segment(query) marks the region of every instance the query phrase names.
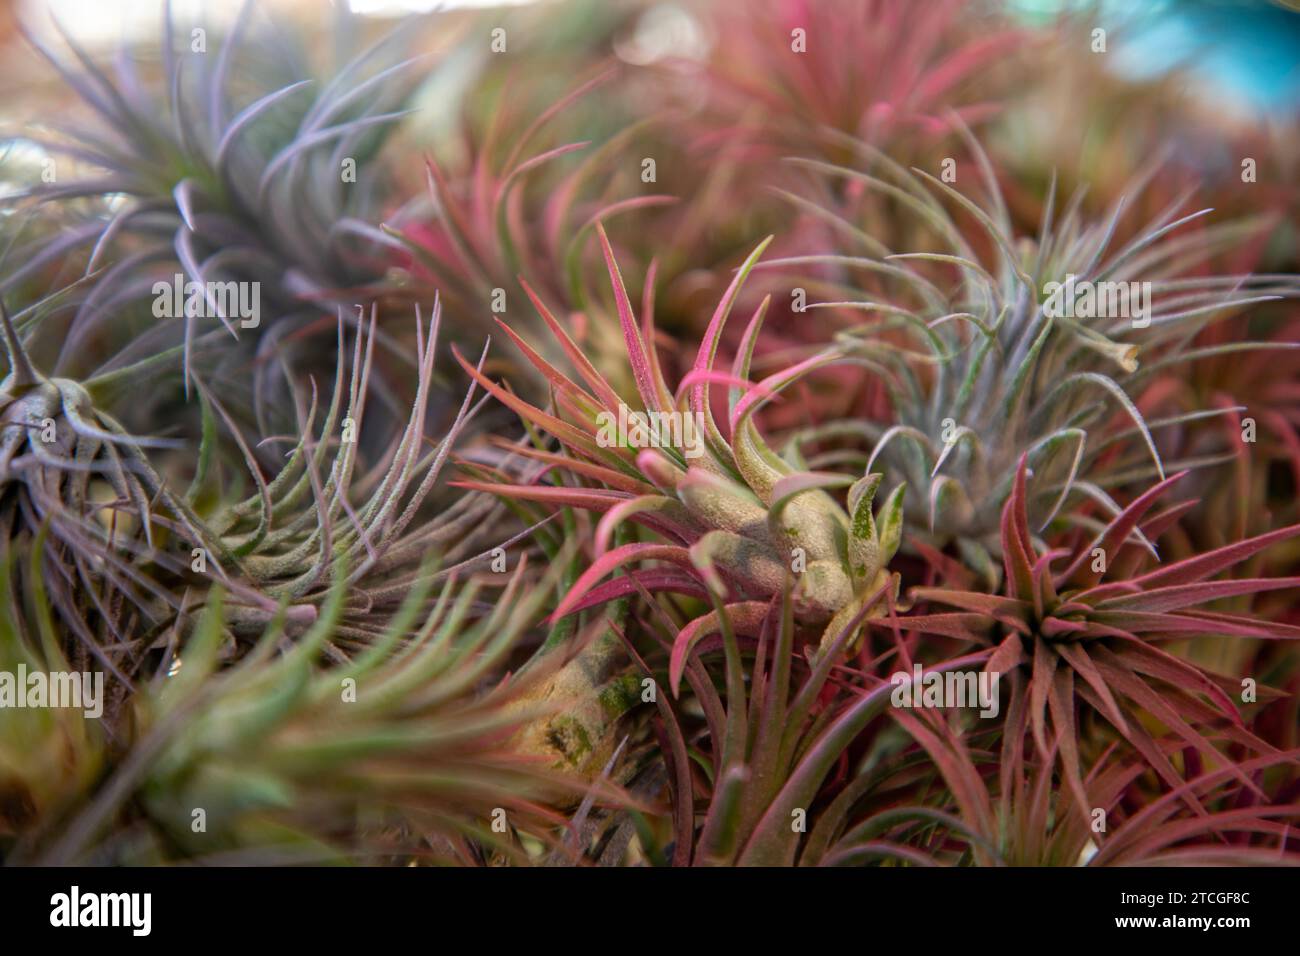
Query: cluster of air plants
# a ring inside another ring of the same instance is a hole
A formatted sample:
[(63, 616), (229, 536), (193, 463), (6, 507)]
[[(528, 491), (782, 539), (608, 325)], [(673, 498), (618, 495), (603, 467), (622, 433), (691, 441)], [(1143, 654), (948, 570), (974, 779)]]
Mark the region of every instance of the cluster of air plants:
[[(1093, 865), (1147, 863), (1296, 863), (1299, 808), (1300, 370), (1294, 242), (1277, 215), (1293, 194), (1282, 163), (1258, 163), (1260, 182), (1194, 175), (1176, 142), (1215, 131), (1166, 107), (1170, 91), (1104, 73), (1079, 22), (1027, 31), (990, 6), (884, 0), (597, 6), (573, 0), (551, 10), (438, 15), (371, 38), (368, 21), (294, 22), (250, 1), (224, 29), (162, 11), (160, 37), (104, 54), (33, 23), (25, 47), (66, 89), (66, 123), (21, 115), (0, 146), (0, 334), (0, 859), (17, 863), (116, 862), (695, 865)], [(1114, 102), (1135, 103), (1129, 119), (1087, 137), (1084, 162), (1057, 171), (1066, 135), (1044, 133), (1041, 102), (1059, 95), (1058, 58), (1098, 81), (1075, 113), (1115, 119)], [(1236, 128), (1228, 141), (1263, 150), (1264, 134)]]

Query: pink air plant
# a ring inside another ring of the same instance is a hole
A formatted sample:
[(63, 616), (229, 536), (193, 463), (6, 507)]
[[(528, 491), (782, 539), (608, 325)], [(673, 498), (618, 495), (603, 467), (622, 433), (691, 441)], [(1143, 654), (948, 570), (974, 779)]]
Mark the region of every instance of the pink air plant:
[[(652, 348), (653, 320), (647, 309), (638, 324), (606, 235), (598, 227), (633, 376), (644, 412), (697, 415), (704, 425), (704, 455), (690, 460), (677, 448), (601, 447), (598, 420), (602, 414), (617, 415), (621, 399), (584, 357), (546, 306), (528, 289), (534, 304), (588, 387), (584, 388), (554, 368), (508, 326), (501, 326), (552, 387), (555, 407), (552, 413), (525, 402), (460, 358), (467, 373), (527, 421), (562, 442), (566, 456), (535, 448), (520, 450), (552, 472), (564, 471), (584, 485), (466, 481), (460, 485), (517, 499), (602, 513), (593, 541), (593, 561), (554, 611), (555, 619), (636, 592), (638, 588), (703, 596), (712, 589), (730, 602), (722, 609), (739, 633), (753, 634), (773, 595), (780, 593), (788, 576), (796, 576), (795, 605), (799, 620), (824, 627), (824, 645), (895, 586), (885, 567), (900, 543), (902, 487), (895, 489), (876, 516), (870, 508), (881, 478), (804, 471), (781, 459), (764, 441), (753, 421), (756, 411), (803, 376), (842, 357), (831, 348), (751, 384), (748, 380), (750, 359), (768, 303), (766, 299), (753, 314), (730, 373), (715, 369), (717, 344), (740, 287), (768, 243), (761, 243), (743, 264), (714, 314), (691, 370), (674, 391), (668, 387)], [(676, 689), (692, 647), (719, 627), (719, 609), (694, 619), (680, 634), (673, 652), (672, 683)], [(640, 524), (665, 540), (632, 542), (610, 549), (614, 529), (627, 520)], [(714, 417), (711, 390), (714, 383), (731, 386), (726, 436)], [(612, 572), (647, 562), (655, 564), (602, 583)], [(848, 512), (827, 492), (848, 487)]]

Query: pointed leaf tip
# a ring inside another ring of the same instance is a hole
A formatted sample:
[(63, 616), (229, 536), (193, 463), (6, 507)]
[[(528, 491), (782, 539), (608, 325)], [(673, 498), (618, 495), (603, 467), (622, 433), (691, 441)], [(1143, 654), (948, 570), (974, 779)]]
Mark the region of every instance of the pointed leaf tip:
[(30, 361), (13, 325), (7, 309), (0, 299), (0, 330), (3, 334), (5, 347), (9, 361), (13, 384), (20, 387), (35, 385), (40, 379)]

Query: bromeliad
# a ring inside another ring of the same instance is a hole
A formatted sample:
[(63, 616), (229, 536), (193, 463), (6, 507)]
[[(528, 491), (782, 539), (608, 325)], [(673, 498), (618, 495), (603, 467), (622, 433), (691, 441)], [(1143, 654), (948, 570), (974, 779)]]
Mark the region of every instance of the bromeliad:
[[(759, 244), (740, 268), (713, 315), (691, 370), (673, 393), (667, 385), (655, 350), (652, 306), (648, 300), (639, 324), (603, 227), (598, 229), (633, 376), (644, 413), (694, 414), (703, 422), (705, 454), (690, 458), (675, 448), (606, 447), (600, 440), (602, 415), (618, 416), (622, 399), (584, 356), (549, 309), (525, 284), (533, 303), (588, 387), (583, 387), (545, 361), (535, 349), (503, 323), (504, 330), (553, 388), (554, 414), (527, 403), (460, 358), (464, 370), (527, 422), (557, 438), (569, 454), (521, 448), (547, 471), (566, 474), (574, 483), (555, 484), (466, 481), (463, 486), (522, 500), (603, 513), (594, 536), (594, 561), (558, 604), (556, 618), (635, 593), (638, 587), (704, 597), (710, 588), (732, 602), (694, 620), (680, 634), (673, 654), (672, 681), (676, 689), (691, 648), (719, 628), (719, 614), (725, 612), (738, 633), (753, 635), (773, 595), (780, 594), (787, 576), (796, 575), (795, 610), (802, 623), (822, 626), (825, 647), (869, 605), (897, 587), (886, 567), (901, 543), (903, 486), (896, 487), (876, 515), (871, 506), (882, 477), (874, 473), (858, 477), (802, 470), (798, 462), (780, 458), (764, 440), (753, 420), (757, 410), (817, 367), (850, 360), (835, 348), (827, 349), (752, 384), (748, 380), (754, 346), (770, 301), (766, 298), (753, 313), (729, 374), (715, 368), (719, 338), (743, 284), (768, 243)], [(634, 520), (668, 541), (638, 541), (609, 547), (616, 528)], [(729, 385), (728, 438), (714, 417), (710, 385)], [(600, 584), (613, 571), (648, 560), (661, 563)], [(827, 490), (848, 487), (847, 511)]]
[[(1300, 525), (1289, 526), (1161, 567), (1145, 569), (1152, 556), (1151, 544), (1196, 503), (1182, 501), (1142, 521), (1160, 496), (1186, 473), (1170, 476), (1134, 500), (1090, 542), (1076, 550), (1039, 548), (1031, 536), (1027, 516), (1027, 459), (1022, 457), (1002, 516), (1001, 535), (1005, 581), (1004, 594), (995, 595), (952, 587), (913, 588), (912, 600), (960, 609), (952, 612), (913, 614), (871, 624), (994, 646), (984, 667), (1011, 682), (1010, 704), (1005, 708), (1004, 747), (1013, 748), (1029, 734), (1044, 760), (1059, 749), (1064, 776), (1080, 807), (1090, 807), (1081, 770), (1078, 708), (1083, 705), (1107, 721), (1171, 788), (1184, 782), (1143, 721), (1155, 719), (1213, 765), (1226, 759), (1215, 740), (1237, 745), (1253, 753), (1275, 753), (1274, 748), (1251, 732), (1231, 696), (1243, 686), (1162, 649), (1159, 644), (1200, 636), (1300, 640), (1300, 627), (1245, 615), (1206, 610), (1204, 606), (1223, 599), (1300, 586), (1300, 577), (1212, 579), (1274, 544), (1300, 536)], [(1067, 558), (1066, 567), (1054, 572), (1052, 565)]]

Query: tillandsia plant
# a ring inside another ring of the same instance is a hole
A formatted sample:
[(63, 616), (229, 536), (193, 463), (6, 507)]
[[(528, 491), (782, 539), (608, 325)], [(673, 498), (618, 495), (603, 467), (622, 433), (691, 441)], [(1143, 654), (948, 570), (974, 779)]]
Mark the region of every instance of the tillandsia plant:
[[(1269, 497), (1269, 486), (1289, 481), (1291, 488), (1300, 488), (1300, 394), (1294, 383), (1300, 370), (1300, 323), (1295, 320), (1294, 306), (1290, 302), (1262, 309), (1245, 328), (1241, 322), (1227, 322), (1205, 329), (1185, 356), (1186, 365), (1170, 367), (1151, 390), (1166, 394), (1168, 403), (1188, 409), (1222, 409), (1222, 414), (1200, 419), (1166, 437), (1166, 449), (1182, 460), (1209, 460), (1232, 455), (1232, 463), (1195, 475), (1197, 496), (1206, 502), (1207, 516), (1196, 536), (1211, 546), (1268, 526), (1271, 522), (1296, 520), (1297, 512), (1285, 495), (1277, 496), (1270, 515), (1260, 514), (1251, 503)], [(1230, 470), (1231, 481), (1222, 473)]]
[[(41, 577), (61, 626), (70, 659), (80, 667), (92, 663), (129, 687), (135, 652), (132, 634), (166, 623), (180, 608), (180, 599), (157, 581), (160, 575), (175, 575), (183, 565), (168, 550), (169, 540), (203, 541), (203, 530), (150, 464), (145, 450), (174, 442), (132, 435), (98, 402), (120, 391), (123, 383), (159, 364), (154, 359), (78, 382), (36, 370), (7, 310), (0, 303), (0, 330), (9, 364), (0, 386), (0, 551), (14, 558), (1, 585), (7, 605), (18, 607), (30, 573)], [(31, 552), (40, 560), (30, 566), (21, 558)], [(38, 317), (32, 307), (18, 314), (31, 320)]]
[[(1298, 524), (1147, 570), (1150, 543), (1196, 503), (1185, 500), (1147, 518), (1158, 498), (1183, 475), (1171, 476), (1138, 497), (1089, 542), (1074, 548), (1039, 548), (1028, 524), (1027, 459), (1022, 455), (1010, 498), (1004, 507), (1001, 532), (1006, 591), (999, 596), (950, 586), (912, 590), (914, 601), (960, 609), (952, 612), (914, 614), (875, 624), (997, 646), (987, 660), (986, 671), (1010, 681), (1011, 696), (1003, 734), (1004, 760), (1030, 736), (1043, 760), (1056, 748), (1077, 809), (1091, 807), (1081, 770), (1080, 707), (1104, 720), (1171, 788), (1182, 786), (1182, 778), (1144, 725), (1141, 714), (1158, 720), (1210, 765), (1223, 760), (1216, 739), (1257, 754), (1276, 754), (1275, 748), (1252, 733), (1233, 697), (1252, 683), (1218, 675), (1161, 649), (1162, 644), (1208, 634), (1235, 639), (1300, 640), (1300, 630), (1291, 625), (1205, 609), (1206, 605), (1232, 597), (1300, 587), (1300, 577), (1214, 579), (1267, 548), (1300, 535)], [(1051, 566), (1057, 561), (1068, 562), (1057, 572)]]
[[(653, 317), (648, 303), (638, 323), (606, 234), (597, 227), (642, 408), (631, 410), (574, 345), (544, 303), (533, 295), (534, 304), (563, 346), (588, 388), (561, 373), (504, 323), (502, 327), (553, 387), (555, 415), (523, 401), (460, 359), (467, 372), (529, 423), (559, 439), (568, 454), (520, 449), (552, 473), (567, 472), (574, 481), (550, 484), (471, 481), (462, 486), (515, 499), (603, 512), (594, 534), (593, 562), (565, 595), (554, 613), (557, 618), (631, 593), (637, 585), (701, 596), (706, 584), (735, 602), (696, 619), (679, 637), (672, 670), (675, 687), (694, 643), (717, 630), (724, 616), (739, 630), (752, 631), (789, 574), (798, 575), (795, 603), (800, 620), (824, 626), (822, 644), (829, 644), (839, 629), (894, 586), (886, 566), (900, 544), (903, 488), (895, 489), (876, 516), (871, 507), (882, 477), (811, 473), (773, 453), (752, 421), (756, 411), (803, 375), (840, 357), (833, 349), (752, 384), (748, 382), (750, 357), (768, 302), (756, 309), (730, 375), (714, 369), (717, 344), (743, 282), (767, 245), (763, 242), (742, 265), (714, 314), (691, 371), (673, 393), (648, 342), (654, 342)], [(631, 542), (609, 549), (610, 540), (623, 521), (635, 522), (666, 538), (667, 542)], [(728, 439), (714, 417), (709, 385), (719, 382), (730, 384)], [(671, 567), (637, 572), (596, 587), (611, 571), (644, 561), (667, 562)], [(824, 489), (849, 487), (847, 511)]]
[[(321, 664), (321, 651), (342, 619), (348, 588), (344, 566), (320, 616), (285, 654), (276, 650), (288, 636), (284, 604), (237, 666), (222, 668), (222, 645), (230, 639), (222, 589), (215, 587), (193, 633), (133, 700), (132, 741), (125, 759), (110, 760), (101, 739), (88, 729), (62, 739), (79, 777), (97, 777), (103, 763), (112, 771), (80, 807), (42, 803), (41, 779), (3, 780), (7, 807), (27, 806), (34, 816), (11, 847), (14, 860), (47, 863), (155, 863), (177, 858), (229, 864), (293, 864), (355, 861), (477, 864), (493, 860), (523, 860), (557, 842), (564, 818), (549, 809), (577, 785), (513, 749), (512, 738), (540, 709), (514, 706), (529, 683), (516, 680), (483, 689), (482, 680), (498, 672), (544, 609), (548, 587), (534, 587), (524, 559), (485, 611), (486, 581), (446, 579), (434, 595), (432, 577), (426, 574), (365, 652), (342, 664)], [(0, 639), (14, 643), (13, 621), (0, 616)], [(3, 710), (8, 742), (21, 713)], [(48, 614), (41, 616), (41, 633), (51, 644), (53, 631)], [(20, 761), (18, 767), (29, 775), (38, 765)]]
[[(374, 46), (324, 80), (314, 80), (300, 58), (265, 32), (252, 37), (254, 5), (245, 1), (227, 36), (208, 39), (206, 25), (175, 32), (169, 4), (165, 4), (156, 83), (145, 78), (132, 52), (122, 50), (110, 75), (63, 30), (78, 67), (70, 66), (33, 36), (30, 40), (94, 114), (93, 124), (24, 131), (20, 138), (48, 150), (56, 159), (56, 176), (8, 198), (9, 202), (76, 203), (84, 216), (41, 247), (25, 250), (23, 266), (6, 279), (7, 285), (47, 263), (83, 255), (87, 273), (103, 269), (65, 334), (63, 356), (74, 357), (117, 311), (132, 303), (149, 303), (155, 317), (171, 319), (183, 327), (187, 376), (197, 326), (220, 323), (235, 337), (269, 319), (317, 319), (319, 306), (374, 295), (384, 279), (385, 258), (365, 233), (383, 179), (369, 170), (413, 89), (410, 64), (391, 55), (400, 35)], [(82, 177), (57, 176), (61, 164), (87, 167)], [(269, 351), (277, 336), (261, 335), (258, 348)], [(345, 22), (339, 36), (354, 34)]]
[[(671, 865), (838, 865), (869, 860), (932, 864), (940, 860), (924, 843), (910, 846), (878, 838), (882, 833), (948, 818), (942, 810), (924, 805), (926, 789), (934, 783), (934, 770), (918, 764), (904, 737), (889, 733), (886, 711), (892, 688), (868, 670), (840, 663), (871, 606), (864, 606), (838, 630), (823, 654), (799, 654), (792, 581), (764, 607), (753, 636), (754, 655), (746, 660), (728, 614), (719, 618), (726, 674), (719, 688), (699, 658), (688, 659), (683, 673), (691, 691), (680, 700), (657, 697), (657, 736), (662, 739), (671, 807), (671, 854), (662, 853)], [(645, 624), (659, 648), (643, 657), (632, 640), (619, 632), (639, 670), (657, 680), (663, 675), (648, 662), (660, 659), (671, 665), (681, 630), (663, 606)], [(851, 760), (872, 765), (848, 782), (844, 770)], [(952, 659), (943, 666), (957, 668), (979, 660), (980, 655)], [(703, 712), (703, 728), (689, 716), (693, 711)], [(703, 813), (696, 813), (697, 792), (704, 798)], [(649, 604), (655, 600), (642, 585), (638, 590)], [(707, 752), (696, 740), (707, 734)]]
[[(1005, 736), (999, 753), (995, 733), (966, 737), (939, 711), (902, 716), (917, 746), (938, 767), (946, 786), (932, 788), (933, 802), (870, 813), (870, 805), (848, 812), (845, 836), (872, 837), (868, 845), (853, 850), (914, 862), (1025, 866), (1296, 865), (1295, 852), (1288, 849), (1288, 834), (1300, 809), (1295, 803), (1261, 801), (1257, 793), (1267, 773), (1293, 778), (1298, 752), (1293, 749), (1239, 760), (1218, 768), (1204, 768), (1194, 757), (1188, 760), (1187, 778), (1173, 788), (1153, 789), (1144, 783), (1151, 766), (1141, 755), (1105, 747), (1081, 774), (1090, 802), (1080, 808), (1073, 788), (1060, 788), (1054, 770), (1058, 744), (1050, 740), (1044, 759), (1026, 758), (1019, 737)], [(1171, 735), (1152, 739), (1156, 751), (1172, 764), (1187, 755), (1185, 741)], [(847, 789), (841, 802), (851, 804), (862, 799)]]
[[(529, 533), (497, 539), (500, 505), (488, 495), (464, 495), (434, 511), (431, 502), (451, 449), (477, 410), (472, 383), (446, 433), (436, 441), (427, 434), (441, 311), (436, 301), (426, 327), (416, 308), (416, 393), (406, 422), (394, 433), (367, 418), (379, 310), (372, 307), (368, 324), (359, 315), (349, 363), (342, 310), (338, 318), (338, 360), (331, 399), (320, 426), (316, 425), (319, 398), (313, 385), (310, 400), (291, 381), (287, 390), (294, 396), (298, 428), (289, 436), (267, 436), (262, 442), (290, 444), (283, 467), (268, 481), (251, 449), (204, 380), (197, 379), (205, 418), (197, 471), (187, 496), (201, 516), (214, 575), (232, 591), (226, 611), (233, 627), (247, 626), (258, 633), (281, 601), (288, 601), (288, 630), (311, 624), (332, 588), (335, 569), (347, 560), (348, 590), (343, 611), (324, 647), (336, 655), (346, 646), (364, 648), (386, 624), (418, 579), (423, 556), (435, 550), (445, 562), (437, 577), (482, 566)], [(234, 502), (212, 497), (210, 485), (221, 484), (217, 417), (225, 421), (256, 487), (248, 498)], [(368, 465), (361, 451), (367, 447), (377, 451), (376, 460)]]
[[(46, 827), (83, 807), (101, 777), (107, 758), (108, 741), (99, 718), (104, 717), (103, 671), (99, 687), (85, 688), (93, 699), (82, 699), (83, 708), (17, 707), (8, 699), (0, 710), (0, 855), (17, 840)], [(0, 666), (6, 676), (69, 673), (70, 663), (62, 648), (61, 631), (45, 582), (46, 574), (39, 549), (18, 557), (11, 543), (0, 556), (0, 571), (3, 575), (5, 599), (0, 601)], [(13, 567), (19, 560), (29, 563), (25, 570)], [(23, 680), (24, 692), (31, 686), (30, 680)]]
[(488, 129), (467, 133), (454, 171), (430, 154), (425, 165), (427, 192), (435, 219), (427, 221), (418, 207), (401, 210), (384, 224), (385, 232), (407, 252), (416, 288), (435, 286), (469, 325), (488, 312), (500, 314), (511, 296), (521, 291), (515, 277), (522, 273), (540, 293), (581, 309), (588, 299), (579, 258), (593, 225), (619, 215), (675, 201), (672, 196), (628, 188), (624, 198), (607, 198), (621, 179), (628, 187), (636, 181), (631, 168), (619, 178), (617, 165), (643, 124), (630, 124), (597, 144), (585, 139), (544, 145), (556, 139), (555, 130), (568, 128), (564, 121), (615, 81), (618, 70), (607, 65), (534, 116), (515, 116), (506, 91)]
[[(436, 548), (446, 565), (438, 576), (487, 564), (494, 550), (509, 548), (529, 532), (497, 537), (500, 506), (489, 495), (463, 495), (434, 516), (427, 504), (452, 447), (475, 410), (472, 385), (444, 437), (430, 440), (426, 426), (441, 309), (437, 303), (426, 329), (417, 314), (417, 393), (407, 421), (391, 442), (365, 441), (374, 428), (365, 415), (376, 337), (377, 309), (358, 327), (349, 364), (341, 313), (338, 325), (338, 361), (330, 404), (317, 434), (317, 394), (308, 401), (290, 381), (299, 426), (283, 466), (270, 480), (204, 377), (195, 380), (204, 415), (196, 465), (185, 492), (175, 491), (146, 455), (146, 449), (175, 448), (177, 441), (134, 437), (94, 400), (121, 399), (124, 385), (161, 362), (177, 363), (179, 347), (139, 363), (93, 376), (82, 383), (37, 372), (7, 312), (0, 316), (11, 372), (0, 387), (3, 413), (4, 548), (24, 550), (43, 535), (46, 586), (75, 646), (68, 651), (81, 664), (88, 654), (125, 686), (147, 663), (147, 657), (173, 635), (210, 582), (218, 581), (230, 591), (226, 610), (232, 629), (260, 633), (282, 600), (289, 602), (285, 627), (292, 633), (314, 622), (340, 558), (351, 561), (349, 596), (326, 649), (337, 655), (380, 632), (415, 582), (424, 556)], [(215, 488), (229, 485), (222, 445), (236, 447), (255, 489), (247, 499), (232, 501)], [(386, 449), (368, 469), (359, 450), (368, 445)], [(224, 422), (230, 440), (223, 443), (218, 421)]]
[(990, 8), (980, 10), (949, 0), (916, 5), (905, 0), (850, 0), (832, 5), (793, 0), (763, 0), (754, 4), (715, 4), (707, 11), (706, 24), (719, 41), (707, 72), (714, 98), (727, 107), (711, 115), (732, 121), (725, 135), (739, 137), (770, 156), (819, 154), (826, 159), (846, 159), (846, 148), (838, 133), (902, 151), (921, 150), (920, 143), (942, 139), (951, 132), (944, 115), (955, 108), (967, 123), (978, 124), (998, 111), (999, 103), (988, 94), (1000, 62), (1031, 39)]
[[(627, 159), (655, 122), (651, 119), (627, 123), (609, 133), (583, 131), (588, 138), (574, 140), (572, 117), (585, 118), (595, 109), (589, 102), (607, 103), (620, 75), (616, 67), (597, 63), (593, 73), (535, 115), (521, 115), (511, 102), (518, 83), (506, 84), (487, 130), (468, 129), (455, 144), (467, 155), (440, 159), (431, 152), (424, 160), (428, 203), (409, 203), (382, 223), (384, 238), (396, 251), (393, 274), (403, 293), (417, 297), (439, 294), (459, 342), (474, 340), (493, 330), (492, 319), (507, 315), (529, 331), (540, 327), (527, 303), (520, 276), (541, 296), (574, 315), (574, 332), (593, 364), (619, 387), (630, 386), (616, 333), (604, 312), (591, 307), (597, 293), (587, 287), (589, 240), (594, 225), (639, 214), (643, 221), (658, 215), (654, 210), (676, 202), (675, 197), (643, 184), (636, 175), (640, 167)], [(522, 394), (536, 398), (533, 388), (545, 383), (515, 377)], [(561, 354), (543, 346), (547, 358), (559, 361)]]
[[(858, 428), (872, 440), (865, 466), (907, 479), (909, 527), (929, 546), (957, 545), (963, 557), (996, 581), (999, 516), (1013, 486), (1015, 462), (1028, 453), (1032, 474), (1026, 506), (1035, 532), (1057, 520), (1073, 521), (1083, 503), (1098, 502), (1115, 514), (1112, 492), (1122, 485), (1164, 478), (1170, 468), (1223, 460), (1166, 464), (1158, 451), (1156, 432), (1240, 408), (1180, 409), (1149, 421), (1139, 408), (1160, 373), (1196, 357), (1268, 347), (1268, 343), (1234, 342), (1196, 351), (1189, 347), (1198, 329), (1260, 303), (1297, 294), (1294, 277), (1199, 274), (1207, 259), (1263, 226), (1255, 220), (1197, 228), (1209, 209), (1182, 214), (1188, 197), (1180, 196), (1135, 238), (1115, 245), (1112, 234), (1128, 200), (1118, 198), (1106, 220), (1090, 223), (1080, 214), (1081, 191), (1059, 213), (1050, 190), (1036, 238), (1015, 236), (990, 161), (973, 137), (965, 133), (989, 206), (979, 205), (941, 177), (918, 168), (908, 171), (871, 146), (859, 145), (870, 171), (799, 161), (822, 175), (884, 193), (933, 229), (933, 251), (896, 252), (857, 226), (850, 208), (831, 210), (847, 252), (769, 260), (766, 267), (822, 265), (833, 272), (809, 282), (832, 298), (807, 307), (861, 311), (876, 317), (837, 332), (843, 348), (873, 363), (878, 373), (867, 402), (877, 417), (851, 423), (839, 421), (803, 437), (838, 439)], [(1157, 168), (1132, 185), (1137, 193)]]
[[(1196, 62), (1190, 59), (1170, 71), (1139, 78), (1112, 70), (1107, 56), (1074, 56), (1072, 52), (1092, 46), (1094, 25), (1085, 13), (1059, 24), (1057, 30), (1026, 50), (1036, 82), (1012, 91), (989, 131), (1012, 218), (1028, 229), (1038, 220), (1044, 196), (1055, 180), (1058, 193), (1072, 194), (1075, 187), (1087, 188), (1081, 205), (1090, 216), (1104, 216), (1115, 196), (1128, 195), (1129, 212), (1117, 225), (1116, 237), (1122, 241), (1185, 189), (1194, 188), (1200, 202), (1225, 216), (1264, 214), (1278, 219), (1281, 228), (1268, 237), (1269, 269), (1295, 268), (1295, 233), (1286, 224), (1298, 198), (1292, 168), (1280, 176), (1258, 177), (1251, 171), (1260, 157), (1274, 155), (1286, 165), (1291, 151), (1282, 144), (1292, 132), (1261, 115), (1241, 114), (1224, 126), (1217, 111), (1206, 111), (1196, 88)], [(1120, 45), (1160, 26), (1161, 8), (1133, 6), (1122, 10), (1113, 40)], [(1140, 196), (1131, 193), (1129, 184), (1148, 170), (1153, 156), (1163, 158), (1160, 176)], [(1257, 242), (1245, 242), (1230, 255), (1258, 256), (1265, 246), (1262, 233)]]

